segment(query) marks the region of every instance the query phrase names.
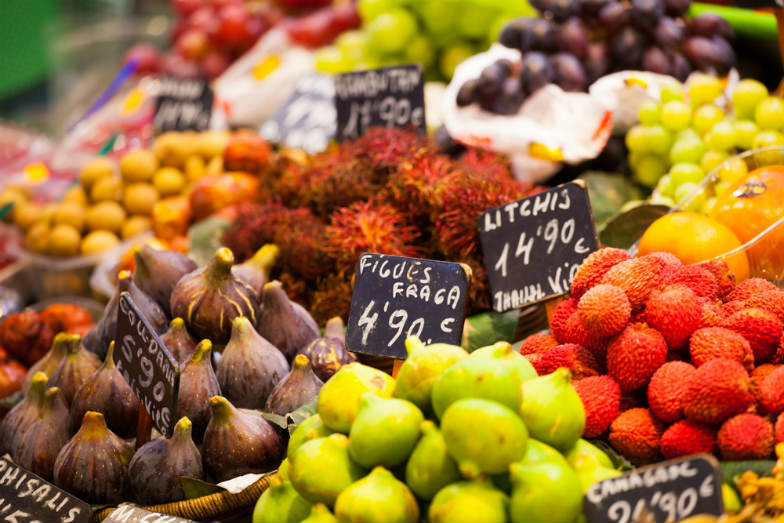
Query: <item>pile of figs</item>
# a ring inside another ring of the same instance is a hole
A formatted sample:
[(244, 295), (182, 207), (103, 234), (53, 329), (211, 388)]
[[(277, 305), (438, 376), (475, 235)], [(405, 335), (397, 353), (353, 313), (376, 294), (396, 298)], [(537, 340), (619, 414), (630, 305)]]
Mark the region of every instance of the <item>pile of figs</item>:
[[(184, 500), (181, 477), (220, 482), (244, 474), (275, 470), (285, 455), (288, 433), (265, 412), (284, 416), (316, 397), (324, 384), (343, 365), (356, 360), (346, 349), (342, 320), (331, 320), (323, 337), (317, 324), (305, 309), (290, 300), (278, 281), (269, 281), (269, 272), (277, 255), (277, 246), (265, 245), (247, 262), (235, 265), (231, 251), (221, 247), (207, 265), (200, 268), (184, 254), (143, 245), (135, 252), (136, 270), (119, 272), (117, 291), (107, 305), (99, 322), (84, 336), (62, 333), (56, 336), (50, 350), (32, 366), (23, 387), (23, 399), (0, 421), (0, 452), (9, 453), (15, 462), (88, 502), (98, 504), (132, 500), (145, 505)], [(134, 451), (140, 402), (116, 366), (114, 342), (120, 295), (127, 292), (180, 366), (177, 423), (170, 439), (153, 432), (153, 439)]]
[(572, 385), (570, 371), (563, 367), (550, 374), (539, 376), (529, 362), (504, 341), (469, 353), (457, 346), (438, 343), (426, 346), (416, 337), (406, 339), (408, 355), (396, 378), (356, 362), (342, 366), (318, 393), (318, 413), (304, 420), (291, 434), (286, 455), (273, 484), (258, 498), (253, 515), (253, 523), (362, 521), (367, 522), (483, 522), (580, 521), (583, 494), (593, 482), (621, 475), (605, 452), (581, 438), (585, 423), (584, 406)]

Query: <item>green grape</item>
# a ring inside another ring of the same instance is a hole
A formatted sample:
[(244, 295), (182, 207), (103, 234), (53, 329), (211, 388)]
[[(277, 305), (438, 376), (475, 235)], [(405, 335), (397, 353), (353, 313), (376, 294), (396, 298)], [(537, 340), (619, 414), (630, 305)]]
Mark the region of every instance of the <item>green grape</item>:
[(768, 96), (768, 91), (765, 85), (754, 79), (743, 79), (737, 83), (731, 96), (732, 104), (737, 118), (753, 118), (758, 104)]
[(717, 123), (712, 127), (710, 132), (705, 137), (705, 142), (710, 148), (718, 150), (729, 150), (734, 146), (736, 138), (734, 125), (727, 121), (722, 121)]
[(713, 189), (716, 196), (720, 196), (722, 194), (727, 190), (732, 187), (733, 183), (728, 181), (721, 181), (714, 184)]
[(656, 191), (663, 195), (668, 196), (672, 196), (674, 188), (672, 182), (672, 178), (670, 174), (664, 174), (659, 180), (656, 186)]
[(674, 199), (683, 210), (692, 211), (696, 212), (702, 209), (707, 199), (705, 192), (698, 184), (688, 182), (681, 185), (675, 190)]
[(487, 6), (478, 4), (473, 2), (465, 2), (460, 8), (460, 16), (457, 17), (457, 29), (461, 36), (470, 39), (478, 39), (484, 36), (488, 28), (494, 20), (496, 14), (495, 10)]
[(355, 63), (346, 55), (336, 46), (325, 46), (314, 51), (314, 62), (316, 71), (329, 74), (336, 74), (351, 71)]
[(759, 103), (755, 110), (755, 121), (761, 129), (777, 129), (784, 125), (784, 102), (777, 97), (769, 96)]
[(697, 106), (711, 102), (721, 95), (723, 88), (723, 84), (721, 80), (714, 76), (703, 73), (695, 73), (690, 79), (687, 88), (688, 95), (692, 104)]
[(418, 31), (418, 25), (415, 16), (407, 10), (402, 8), (395, 8), (377, 16), (366, 28), (369, 40), (369, 48), (379, 54), (393, 54), (404, 51), (406, 47)]
[(630, 151), (628, 155), (628, 163), (632, 171), (636, 171), (638, 165), (641, 160), (645, 158), (645, 154), (635, 151)]
[(723, 151), (709, 150), (704, 153), (700, 162), (700, 167), (704, 173), (709, 173), (711, 172), (729, 158), (729, 155)]
[(675, 137), (675, 141), (682, 140), (701, 140), (700, 136), (691, 128), (687, 128), (678, 132)]
[(399, 0), (359, 0), (357, 7), (364, 26), (381, 14), (397, 6), (401, 3)]
[(648, 126), (652, 126), (657, 124), (660, 122), (661, 106), (653, 101), (646, 101), (640, 105), (638, 112), (638, 118), (641, 124)]
[(427, 69), (433, 62), (435, 58), (435, 53), (430, 41), (428, 38), (422, 35), (417, 35), (408, 45), (404, 53), (404, 62), (409, 63), (420, 63)]
[(474, 54), (474, 50), (470, 46), (459, 44), (450, 47), (444, 50), (441, 55), (439, 64), (441, 73), (447, 78), (451, 78), (453, 76), (455, 68), (462, 62)]
[(766, 131), (762, 131), (756, 135), (752, 143), (752, 148), (754, 149), (777, 145), (784, 145), (784, 135), (777, 131), (770, 130)]
[(671, 208), (675, 206), (675, 202), (672, 198), (659, 194), (655, 194), (650, 198), (649, 203), (653, 205), (663, 205)]
[(669, 151), (673, 141), (672, 135), (670, 132), (660, 125), (653, 125), (653, 126), (645, 128), (650, 151), (658, 155), (666, 155)]
[(684, 92), (683, 85), (677, 82), (669, 82), (661, 87), (660, 96), (662, 103), (666, 103), (672, 101), (684, 101)]
[(672, 164), (683, 163), (688, 163), (697, 164), (701, 159), (705, 149), (702, 141), (698, 139), (677, 139), (673, 145), (670, 151), (669, 157)]
[(647, 128), (641, 125), (634, 125), (627, 133), (625, 137), (625, 143), (628, 149), (632, 151), (644, 154), (650, 152)]
[(647, 187), (652, 187), (656, 185), (659, 180), (666, 172), (666, 164), (662, 158), (655, 156), (646, 156), (637, 162), (634, 178), (637, 182)]
[(708, 197), (699, 212), (706, 214), (710, 213), (716, 202), (716, 197)]
[(719, 178), (724, 182), (734, 183), (748, 174), (748, 169), (746, 163), (741, 159), (737, 157), (732, 157), (725, 162), (719, 167), (718, 172)]
[(671, 101), (664, 104), (661, 111), (661, 123), (665, 128), (676, 131), (687, 128), (691, 119), (691, 109), (687, 104), (681, 101)]
[(672, 166), (668, 174), (670, 176), (672, 185), (676, 188), (685, 183), (699, 183), (704, 177), (704, 172), (698, 165), (691, 163), (679, 163)]
[(363, 59), (367, 50), (368, 38), (365, 32), (358, 30), (351, 30), (343, 33), (335, 40), (335, 44), (342, 53), (354, 61), (357, 62)]
[(753, 145), (753, 141), (755, 137), (759, 132), (758, 126), (752, 120), (738, 120), (733, 123), (735, 130), (735, 145), (740, 148), (746, 150), (751, 149)]
[(707, 132), (717, 123), (723, 120), (726, 114), (717, 106), (710, 104), (706, 104), (695, 110), (692, 124), (697, 133), (703, 135)]
[(427, 31), (431, 36), (436, 35), (443, 36), (452, 33), (456, 33), (455, 25), (457, 21), (458, 13), (453, 4), (446, 0), (432, 0), (428, 1), (413, 2), (413, 6), (417, 9)]

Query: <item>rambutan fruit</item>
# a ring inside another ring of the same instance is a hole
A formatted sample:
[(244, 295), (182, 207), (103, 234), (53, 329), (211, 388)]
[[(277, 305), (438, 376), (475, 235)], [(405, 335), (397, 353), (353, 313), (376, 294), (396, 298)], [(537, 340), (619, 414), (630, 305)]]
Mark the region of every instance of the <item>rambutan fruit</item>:
[[(471, 281), (469, 286), (468, 315), (475, 314), (479, 312), (486, 311), (491, 308), (492, 302), (489, 287), (487, 272), (483, 262), (477, 253), (468, 257), (453, 259), (449, 260), (467, 265), (471, 269), (472, 273)], [(419, 256), (426, 257), (435, 257), (430, 255), (430, 251), (426, 251)]]
[(759, 308), (775, 314), (780, 321), (784, 322), (784, 293), (780, 290), (772, 290), (768, 291), (764, 291), (753, 295), (746, 299), (744, 303), (747, 308)]
[(303, 189), (303, 195), (305, 202), (317, 216), (328, 219), (335, 210), (342, 207), (348, 207), (356, 202), (366, 201), (377, 194), (382, 189), (384, 180), (380, 179), (374, 175), (373, 171), (356, 158), (352, 158), (343, 163), (333, 166), (323, 172), (317, 172), (315, 168), (310, 170), (310, 183)]
[(768, 374), (761, 382), (759, 386), (759, 393), (762, 406), (767, 414), (776, 415), (784, 411), (784, 366), (779, 366)]
[(776, 444), (781, 443), (784, 439), (784, 413), (780, 413), (775, 422), (774, 430), (775, 442)]
[(662, 286), (681, 284), (690, 289), (699, 297), (702, 297), (714, 299), (718, 297), (719, 288), (715, 276), (708, 270), (697, 265), (685, 265), (662, 279)]
[(767, 363), (758, 366), (753, 369), (750, 374), (750, 389), (754, 398), (758, 413), (763, 414), (767, 414), (766, 410), (762, 404), (761, 385), (766, 377), (779, 367), (777, 364)]
[(716, 430), (710, 426), (689, 420), (682, 420), (676, 422), (665, 430), (661, 437), (660, 450), (664, 458), (671, 459), (692, 454), (704, 452), (709, 453), (713, 453), (716, 448)]
[(657, 369), (665, 363), (667, 352), (667, 343), (660, 333), (644, 324), (638, 324), (628, 325), (609, 345), (606, 356), (606, 362), (608, 373), (618, 382), (622, 392), (630, 392), (646, 385)]
[(382, 200), (393, 205), (406, 217), (409, 222), (417, 225), (422, 229), (430, 229), (442, 204), (437, 193), (437, 187), (457, 168), (453, 160), (443, 155), (423, 154), (408, 158), (402, 159), (396, 170), (390, 175), (384, 191), (380, 196)]
[(308, 310), (319, 325), (323, 325), (331, 318), (337, 316), (342, 317), (345, 322), (347, 322), (350, 308), (353, 286), (351, 280), (353, 275), (342, 273), (334, 273), (321, 278), (318, 282), (310, 297)]
[(578, 299), (589, 289), (596, 285), (609, 270), (610, 268), (619, 263), (631, 259), (631, 256), (624, 250), (608, 247), (595, 251), (585, 258), (577, 270), (571, 284), (571, 296)]
[(698, 367), (682, 399), (682, 405), (684, 414), (687, 419), (709, 424), (718, 424), (735, 415), (745, 412), (748, 407), (753, 404), (753, 397), (750, 390), (750, 382), (748, 374), (741, 364), (733, 360), (721, 358), (709, 361)]
[(362, 135), (351, 143), (351, 150), (354, 155), (362, 157), (367, 157), (374, 170), (394, 170), (401, 161), (413, 155), (417, 150), (426, 149), (432, 154), (436, 151), (422, 135), (409, 129), (404, 129), (393, 127), (380, 126), (367, 129)]
[(620, 413), (610, 426), (609, 441), (614, 448), (633, 463), (637, 464), (649, 462), (655, 460), (659, 454), (660, 439), (664, 431), (664, 425), (647, 408), (634, 408)]
[(778, 290), (777, 286), (771, 282), (762, 278), (749, 278), (737, 284), (733, 290), (729, 294), (726, 301), (739, 300), (745, 300), (756, 294), (766, 291)]
[(580, 345), (574, 344), (563, 344), (552, 348), (541, 354), (534, 367), (539, 375), (543, 375), (552, 373), (560, 367), (567, 367), (571, 372), (574, 379), (581, 379), (585, 377), (598, 375), (601, 369), (590, 351)]
[(572, 314), (577, 312), (578, 299), (572, 297), (564, 300), (557, 304), (550, 318), (550, 326), (553, 337), (560, 343), (570, 343), (564, 338), (567, 334), (567, 322), (572, 315)]
[(670, 350), (678, 350), (687, 344), (689, 337), (700, 325), (702, 318), (702, 307), (696, 295), (691, 289), (679, 284), (652, 291), (645, 305), (645, 317), (648, 324), (659, 331), (665, 339)]
[(611, 267), (601, 279), (599, 283), (614, 285), (625, 291), (634, 312), (642, 309), (650, 294), (659, 284), (661, 278), (660, 274), (664, 265), (660, 259), (650, 256), (644, 256), (623, 261)]
[(625, 293), (621, 288), (610, 285), (599, 284), (593, 287), (582, 295), (578, 303), (578, 311), (582, 325), (590, 333), (596, 336), (609, 336), (620, 332), (629, 321), (631, 313), (631, 306)]
[(775, 314), (758, 308), (748, 308), (733, 314), (726, 318), (722, 326), (737, 332), (749, 341), (754, 355), (754, 362), (758, 364), (770, 361), (776, 352), (782, 336), (782, 323)]
[(721, 358), (731, 359), (740, 363), (750, 372), (754, 366), (754, 357), (750, 345), (746, 339), (736, 332), (722, 327), (707, 327), (695, 331), (691, 336), (689, 344), (689, 352), (693, 363), (698, 367), (710, 360)]
[(725, 261), (719, 260), (710, 260), (696, 264), (696, 266), (703, 268), (711, 272), (715, 278), (717, 285), (717, 298), (724, 299), (733, 290), (736, 284), (735, 280), (735, 276)]
[(552, 348), (558, 345), (557, 340), (549, 333), (537, 333), (527, 337), (522, 343), (520, 347), (520, 353), (524, 355), (534, 353), (543, 353)]
[(416, 228), (405, 224), (400, 214), (391, 205), (369, 202), (358, 202), (346, 208), (341, 208), (335, 211), (326, 230), (327, 239), (326, 250), (336, 260), (338, 271), (353, 272), (360, 255), (365, 252), (374, 252), (390, 255), (414, 257), (419, 255), (421, 248), (413, 244), (419, 234)]
[(658, 368), (651, 378), (647, 390), (648, 403), (651, 410), (658, 418), (665, 422), (673, 422), (683, 417), (682, 401), (688, 387), (696, 372), (696, 368), (691, 364), (681, 361), (669, 361)]
[(774, 444), (774, 433), (772, 424), (764, 417), (754, 414), (743, 413), (733, 417), (724, 422), (718, 432), (718, 447), (723, 460), (743, 460), (764, 459), (772, 455)]
[(608, 375), (587, 377), (573, 382), (573, 386), (580, 397), (584, 406), (586, 421), (583, 436), (590, 438), (598, 437), (604, 433), (619, 413), (621, 392), (618, 384)]
[(461, 169), (481, 177), (491, 179), (509, 179), (513, 177), (510, 168), (509, 158), (492, 150), (483, 148), (469, 147), (458, 159), (457, 161)]
[(700, 298), (699, 300), (701, 307), (702, 315), (699, 328), (712, 327), (718, 326), (724, 321), (725, 317), (719, 301), (706, 298)]

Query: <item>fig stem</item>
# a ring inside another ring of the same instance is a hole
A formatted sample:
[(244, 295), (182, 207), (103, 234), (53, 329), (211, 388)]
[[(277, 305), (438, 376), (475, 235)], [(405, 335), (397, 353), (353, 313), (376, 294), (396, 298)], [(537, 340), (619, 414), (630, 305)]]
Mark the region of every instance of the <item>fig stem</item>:
[(208, 280), (214, 285), (226, 280), (231, 276), (231, 267), (234, 263), (234, 257), (232, 251), (225, 247), (223, 247), (217, 250), (215, 255), (210, 261), (206, 270), (206, 274), (208, 275)]

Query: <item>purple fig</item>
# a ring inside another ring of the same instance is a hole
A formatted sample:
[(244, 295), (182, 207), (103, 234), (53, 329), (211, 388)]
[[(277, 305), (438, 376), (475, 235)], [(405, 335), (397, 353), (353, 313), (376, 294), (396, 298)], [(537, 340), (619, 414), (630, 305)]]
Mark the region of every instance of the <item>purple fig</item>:
[(261, 296), (263, 287), (269, 280), (269, 274), (279, 254), (279, 248), (273, 244), (265, 244), (250, 258), (241, 264), (234, 265), (232, 268), (232, 274), (248, 283), (256, 292), (258, 296)]
[(257, 327), (259, 333), (282, 352), (290, 360), (304, 347), (311, 341), (319, 336), (320, 331), (315, 321), (302, 306), (290, 300), (279, 281), (272, 281), (263, 286), (261, 313)]
[(161, 340), (175, 359), (182, 367), (185, 363), (195, 351), (196, 347), (196, 343), (188, 332), (183, 319), (178, 317), (172, 320), (169, 325), (169, 329), (160, 337)]
[(62, 447), (68, 442), (70, 435), (68, 431), (68, 408), (60, 388), (53, 387), (45, 391), (41, 408), (36, 418), (20, 435), (17, 439), (12, 453), (13, 459), (16, 463), (49, 481), (53, 481), (53, 473), (55, 460)]
[(275, 386), (266, 403), (265, 411), (283, 415), (292, 412), (317, 396), (324, 383), (315, 375), (307, 357), (303, 354), (299, 354), (295, 358), (289, 375)]
[(156, 249), (146, 243), (142, 243), (141, 247), (134, 251), (136, 263), (133, 280), (139, 288), (157, 302), (166, 313), (170, 315), (170, 297), (177, 282), (185, 275), (197, 269), (197, 264), (185, 254), (175, 251), (163, 249)]
[(5, 416), (0, 423), (0, 452), (9, 452), (15, 447), (17, 438), (36, 420), (42, 407), (44, 395), (48, 379), (46, 375), (42, 372), (36, 372), (32, 379), (29, 389), (23, 399), (10, 410)]
[(70, 405), (78, 389), (88, 381), (102, 364), (96, 355), (84, 348), (78, 335), (70, 334), (68, 341), (68, 353), (51, 375), (47, 384), (47, 389), (56, 386), (62, 390), (65, 399)]
[(310, 342), (307, 346), (300, 350), (300, 354), (304, 354), (309, 360), (315, 374), (323, 381), (328, 380), (343, 365), (356, 361), (354, 355), (345, 349), (345, 333), (342, 318), (336, 317), (328, 321), (325, 328), (325, 335)]
[(67, 333), (61, 332), (56, 335), (49, 351), (39, 360), (29, 368), (22, 387), (22, 391), (26, 394), (32, 381), (34, 375), (38, 372), (43, 372), (46, 376), (50, 376), (58, 366), (67, 356), (69, 351), (68, 347), (71, 339)]
[(200, 442), (211, 417), (209, 399), (213, 396), (220, 394), (220, 389), (217, 378), (212, 368), (211, 359), (212, 344), (210, 340), (206, 339), (200, 342), (192, 356), (181, 369), (178, 397), (177, 415), (187, 417), (191, 420), (193, 437), (195, 441)]

